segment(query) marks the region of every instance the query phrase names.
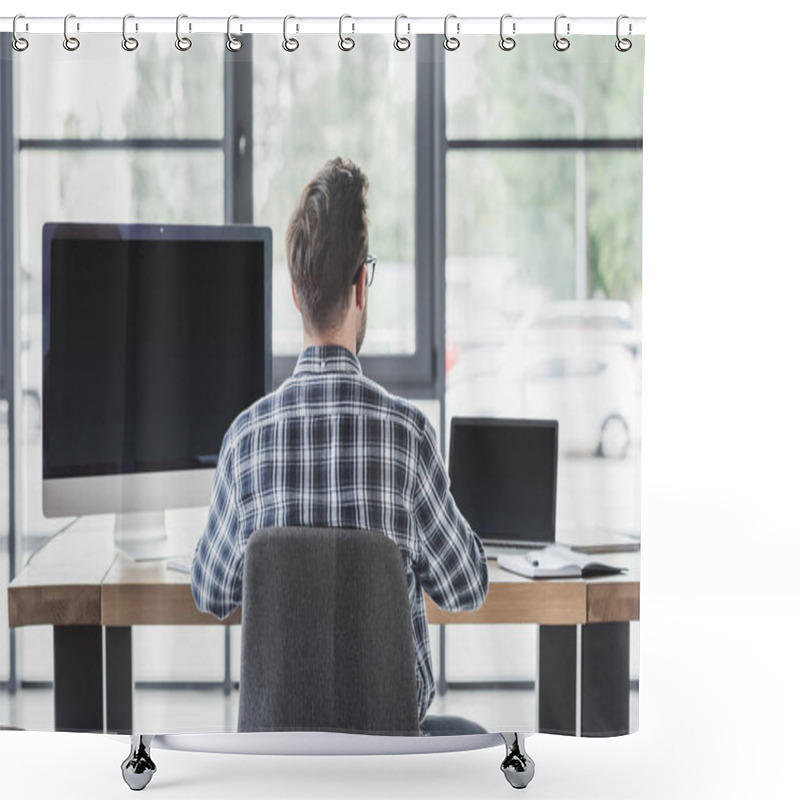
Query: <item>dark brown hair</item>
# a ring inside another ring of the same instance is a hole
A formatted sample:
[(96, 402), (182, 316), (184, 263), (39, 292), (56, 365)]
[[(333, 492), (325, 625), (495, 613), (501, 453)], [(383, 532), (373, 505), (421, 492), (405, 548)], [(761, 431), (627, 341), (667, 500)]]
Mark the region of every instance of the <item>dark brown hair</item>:
[(352, 162), (338, 157), (328, 161), (304, 188), (287, 228), (285, 240), (288, 266), (305, 323), (316, 331), (330, 330), (340, 325), (348, 306), (353, 280), (368, 254), (368, 224), (366, 212), (367, 176)]

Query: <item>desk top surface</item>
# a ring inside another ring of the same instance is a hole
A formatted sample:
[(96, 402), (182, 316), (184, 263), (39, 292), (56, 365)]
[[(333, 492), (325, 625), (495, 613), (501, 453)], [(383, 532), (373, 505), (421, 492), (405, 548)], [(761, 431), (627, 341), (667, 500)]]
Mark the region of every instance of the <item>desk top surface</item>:
[[(190, 575), (166, 568), (165, 560), (136, 562), (114, 549), (112, 517), (87, 518), (54, 537), (38, 550), (8, 588), (10, 627), (37, 624), (69, 625), (219, 624), (215, 617), (197, 611), (191, 594)], [(639, 619), (639, 553), (601, 553), (595, 557), (605, 563), (629, 568), (626, 574), (588, 580), (576, 579), (533, 581), (500, 569), (495, 561), (489, 561), (490, 588), (486, 603), (475, 612), (444, 612), (427, 598), (428, 617), (431, 624), (529, 623), (548, 624), (579, 624), (604, 621), (625, 621)], [(177, 525), (168, 532), (177, 552), (190, 552), (197, 537), (197, 528)], [(238, 611), (222, 624), (239, 624), (241, 615)]]

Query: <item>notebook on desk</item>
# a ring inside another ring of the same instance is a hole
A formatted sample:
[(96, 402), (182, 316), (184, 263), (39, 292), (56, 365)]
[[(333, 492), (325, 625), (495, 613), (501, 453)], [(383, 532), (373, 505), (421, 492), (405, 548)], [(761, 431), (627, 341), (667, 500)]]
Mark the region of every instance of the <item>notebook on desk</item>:
[(558, 422), (554, 420), (501, 419), (454, 417), (450, 424), (449, 470), (452, 494), (459, 508), (475, 532), (480, 536), (488, 558), (543, 548), (555, 542), (556, 500), (558, 456)]
[(533, 579), (553, 579), (605, 577), (625, 573), (627, 568), (596, 561), (589, 555), (578, 553), (563, 545), (556, 544), (545, 548), (540, 551), (529, 551), (523, 554), (501, 554), (497, 559), (499, 567), (510, 572)]

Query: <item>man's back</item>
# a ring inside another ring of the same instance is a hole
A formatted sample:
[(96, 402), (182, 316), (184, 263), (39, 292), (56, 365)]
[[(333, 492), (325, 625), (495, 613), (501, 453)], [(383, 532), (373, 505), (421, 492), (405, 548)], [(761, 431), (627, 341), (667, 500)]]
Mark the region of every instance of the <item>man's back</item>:
[(340, 527), (381, 532), (398, 543), (405, 564), (417, 656), (418, 697), (421, 720), (434, 694), (424, 593), (448, 610), (476, 608), (483, 602), (489, 582), (481, 544), (454, 505), (431, 425), (420, 411), (363, 376), (357, 357), (345, 347), (313, 346), (302, 353), (291, 379), (237, 417), (226, 435), (217, 470), (208, 525), (195, 553), (191, 584), (198, 607), (222, 617), (232, 612), (241, 602), (241, 581), (244, 550), (249, 535), (260, 528), (286, 526)]

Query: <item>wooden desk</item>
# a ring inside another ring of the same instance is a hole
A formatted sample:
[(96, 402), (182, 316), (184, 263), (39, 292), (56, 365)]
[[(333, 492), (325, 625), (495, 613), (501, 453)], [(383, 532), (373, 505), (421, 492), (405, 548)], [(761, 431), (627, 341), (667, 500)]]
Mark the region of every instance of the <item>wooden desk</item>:
[[(164, 561), (134, 562), (114, 549), (110, 521), (101, 517), (79, 523), (50, 541), (36, 553), (8, 588), (10, 627), (47, 624), (54, 628), (56, 729), (129, 732), (133, 726), (132, 709), (131, 627), (135, 625), (230, 625), (241, 623), (240, 611), (222, 622), (195, 609), (188, 575), (167, 569)], [(540, 624), (539, 681), (539, 730), (575, 734), (578, 714), (583, 735), (610, 735), (627, 732), (629, 685), (629, 622), (639, 618), (639, 554), (618, 553), (599, 556), (605, 562), (629, 567), (628, 575), (588, 580), (531, 581), (505, 572), (490, 561), (490, 589), (484, 605), (475, 612), (446, 612), (426, 600), (430, 625), (528, 623)], [(177, 531), (177, 549), (189, 552), (197, 532)], [(107, 700), (103, 704), (104, 680)]]

